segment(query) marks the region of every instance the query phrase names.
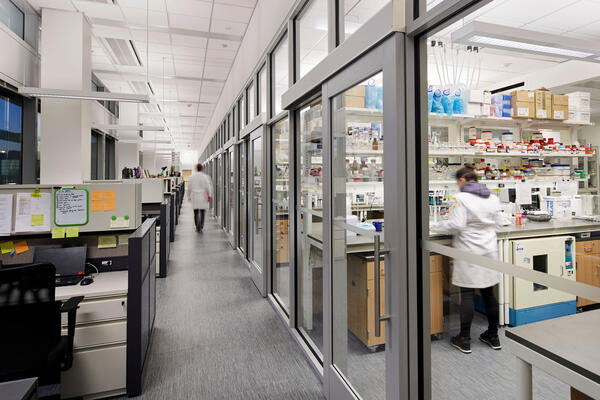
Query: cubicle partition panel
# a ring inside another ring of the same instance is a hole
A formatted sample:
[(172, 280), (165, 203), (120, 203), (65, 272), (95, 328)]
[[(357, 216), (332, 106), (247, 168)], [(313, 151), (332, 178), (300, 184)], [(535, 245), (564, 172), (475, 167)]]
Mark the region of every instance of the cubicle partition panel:
[(168, 261), (170, 256), (170, 242), (171, 238), (170, 231), (171, 220), (170, 215), (170, 203), (171, 199), (167, 198), (162, 202), (160, 209), (160, 222), (161, 226), (160, 235), (160, 244), (159, 277), (163, 278), (167, 276)]
[(174, 193), (172, 193), (165, 196), (168, 197), (169, 201), (169, 205), (170, 223), (169, 225), (170, 229), (170, 242), (174, 242), (175, 238), (176, 220), (176, 207), (175, 203), (176, 201), (176, 197)]
[(148, 218), (129, 238), (129, 264), (128, 287), (127, 360), (127, 396), (140, 396), (142, 389), (142, 376), (155, 318), (156, 294), (155, 264), (156, 260), (156, 218)]

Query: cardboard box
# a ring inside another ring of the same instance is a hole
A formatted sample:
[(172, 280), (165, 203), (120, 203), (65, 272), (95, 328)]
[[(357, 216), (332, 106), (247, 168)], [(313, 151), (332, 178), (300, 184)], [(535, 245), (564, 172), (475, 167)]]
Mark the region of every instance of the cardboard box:
[(346, 91), (346, 96), (365, 97), (366, 89), (364, 85), (358, 85), (352, 88), (351, 88)]
[(346, 107), (357, 108), (364, 108), (365, 106), (365, 98), (360, 96), (350, 96), (346, 95), (345, 97), (345, 101)]
[(552, 93), (548, 90), (544, 88), (540, 88), (535, 91), (535, 118), (540, 119), (551, 119), (553, 114), (552, 111)]
[(566, 120), (569, 115), (569, 97), (566, 95), (560, 95), (554, 94), (552, 97), (552, 119), (557, 120)]
[(535, 92), (526, 90), (519, 90), (511, 92), (511, 114), (512, 118), (535, 118)]

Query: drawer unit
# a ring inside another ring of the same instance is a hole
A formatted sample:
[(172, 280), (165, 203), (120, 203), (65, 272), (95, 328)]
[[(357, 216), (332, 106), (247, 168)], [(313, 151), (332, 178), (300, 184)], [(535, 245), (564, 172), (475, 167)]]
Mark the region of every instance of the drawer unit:
[[(589, 240), (585, 241), (576, 241), (576, 280), (579, 282), (595, 286), (600, 287), (600, 240)], [(594, 304), (596, 302), (577, 296), (577, 307), (582, 307)]]
[(61, 380), (61, 398), (67, 398), (78, 397), (88, 395), (93, 393), (95, 398), (104, 397), (102, 394), (109, 395), (124, 394), (126, 391), (126, 345), (108, 347), (86, 350), (78, 350), (74, 352), (73, 365), (71, 369), (62, 373)]
[[(127, 321), (117, 321), (115, 322), (111, 322), (78, 326), (75, 328), (74, 345), (74, 349), (120, 343), (125, 343), (127, 338)], [(63, 328), (62, 333), (64, 335), (68, 334), (66, 328)]]
[[(125, 319), (127, 315), (127, 296), (117, 297), (93, 300), (85, 300), (81, 303), (77, 312), (77, 324), (82, 324), (103, 321)], [(63, 327), (67, 325), (67, 316), (63, 313), (62, 320)]]

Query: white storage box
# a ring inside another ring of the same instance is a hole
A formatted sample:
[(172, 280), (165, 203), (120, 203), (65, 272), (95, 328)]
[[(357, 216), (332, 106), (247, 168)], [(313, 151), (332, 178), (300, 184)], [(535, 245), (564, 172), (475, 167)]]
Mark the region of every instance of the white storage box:
[(569, 109), (569, 113), (568, 118), (567, 123), (590, 123), (591, 119), (591, 114), (589, 110), (585, 111), (575, 110)]
[(572, 109), (576, 110), (580, 109), (589, 111), (591, 104), (591, 94), (588, 92), (574, 92), (566, 94), (569, 98), (569, 109)]
[(568, 197), (553, 196), (543, 197), (543, 207), (547, 213), (556, 219), (569, 219), (572, 217), (571, 212), (571, 199)]
[(491, 103), (491, 92), (482, 90), (477, 90), (473, 89), (469, 91), (469, 102), (474, 103), (492, 104)]

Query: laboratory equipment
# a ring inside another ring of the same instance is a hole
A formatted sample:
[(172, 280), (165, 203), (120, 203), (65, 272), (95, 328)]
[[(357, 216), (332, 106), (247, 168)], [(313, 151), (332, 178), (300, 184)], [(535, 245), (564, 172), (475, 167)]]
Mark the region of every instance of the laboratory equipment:
[[(515, 326), (576, 313), (576, 296), (536, 283), (515, 277), (511, 277), (509, 281), (509, 302), (509, 324)], [(509, 242), (514, 265), (575, 281), (576, 277), (575, 262), (575, 237), (569, 236), (539, 238), (516, 240)]]

